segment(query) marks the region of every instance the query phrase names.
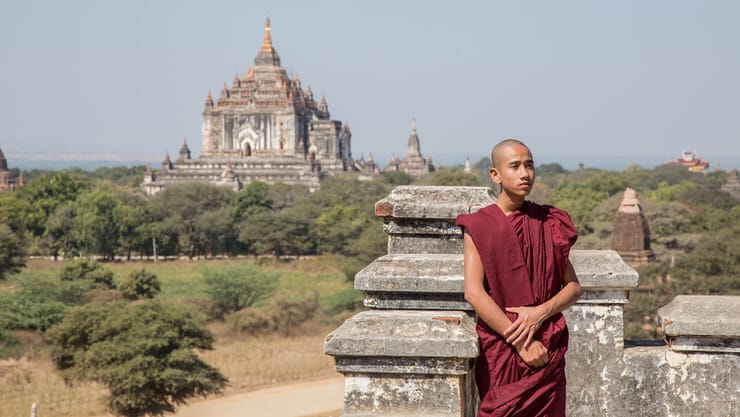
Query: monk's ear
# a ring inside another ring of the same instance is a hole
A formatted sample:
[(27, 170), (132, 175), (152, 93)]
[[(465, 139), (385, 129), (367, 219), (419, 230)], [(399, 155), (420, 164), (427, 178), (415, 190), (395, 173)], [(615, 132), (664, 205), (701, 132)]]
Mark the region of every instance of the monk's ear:
[(489, 175), (491, 179), (494, 183), (499, 184), (501, 183), (501, 179), (498, 170), (495, 168), (493, 167), (489, 169)]

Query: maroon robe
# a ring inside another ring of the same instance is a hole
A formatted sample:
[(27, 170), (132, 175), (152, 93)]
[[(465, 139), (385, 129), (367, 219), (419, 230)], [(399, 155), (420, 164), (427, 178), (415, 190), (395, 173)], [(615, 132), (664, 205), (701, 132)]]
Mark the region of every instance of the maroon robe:
[[(567, 213), (551, 206), (542, 206), (525, 201), (521, 208), (506, 216), (497, 205), (493, 204), (472, 213), (457, 216), (457, 224), (468, 232), (476, 246), (484, 268), (484, 285), (488, 293), (510, 320), (514, 321), (518, 315), (504, 311), (505, 307), (534, 306), (549, 300), (560, 290), (567, 267), (570, 249), (577, 239), (575, 227)], [(546, 346), (550, 358), (548, 364), (540, 368), (529, 367), (521, 358), (514, 347), (481, 320), (477, 321), (477, 332), (480, 339), (481, 353), (476, 362), (476, 381), (481, 399), (479, 417), (565, 417), (565, 354), (568, 343), (568, 332), (563, 314), (558, 313), (545, 321), (534, 337)]]

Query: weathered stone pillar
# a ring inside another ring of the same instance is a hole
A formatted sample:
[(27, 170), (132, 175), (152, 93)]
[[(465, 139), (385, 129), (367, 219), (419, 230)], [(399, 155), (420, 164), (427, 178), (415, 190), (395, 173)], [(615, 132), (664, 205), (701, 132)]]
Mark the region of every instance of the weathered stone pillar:
[[(394, 189), (390, 195), (376, 204), (376, 214), (385, 220), (384, 230), (389, 234), (388, 254), (377, 259), (356, 275), (355, 287), (365, 293), (365, 303), (371, 310), (357, 314), (328, 336), (325, 346), (326, 353), (336, 358), (337, 370), (346, 376), (344, 416), (475, 416), (477, 412), (477, 395), (472, 373), (475, 358), (479, 353), (472, 309), (463, 298), (463, 259), (462, 232), (453, 224), (457, 214), (472, 212), (493, 202), (485, 187), (417, 187), (405, 186)], [(567, 357), (569, 416), (595, 416), (610, 403), (610, 383), (618, 379), (622, 370), (623, 334), (623, 306), (627, 301), (629, 289), (637, 286), (637, 273), (613, 251), (572, 251), (571, 260), (584, 289), (582, 300), (566, 313), (571, 332), (570, 351)]]
[(612, 415), (614, 403), (614, 382), (619, 379), (623, 369), (624, 338), (623, 334), (624, 322), (623, 316), (624, 304), (628, 302), (629, 290), (638, 286), (638, 273), (624, 262), (617, 252), (612, 250), (576, 250), (571, 252), (571, 260), (582, 287), (582, 298), (573, 306), (564, 312), (570, 333), (569, 349), (566, 359), (567, 393), (568, 417), (587, 417)]
[(462, 295), (462, 235), (453, 222), (458, 214), (471, 212), (492, 202), (485, 187), (397, 187), (389, 196), (376, 204), (376, 214), (384, 219), (384, 229), (389, 234), (388, 255), (379, 258), (357, 274), (354, 286), (365, 293), (365, 304), (372, 309), (355, 315), (328, 336), (325, 345), (326, 353), (335, 357), (337, 370), (345, 375), (344, 416), (427, 416), (472, 417), (477, 414), (477, 396), (472, 372), (474, 361), (478, 354), (478, 344), (474, 319), (465, 311), (470, 309)]
[(738, 379), (740, 372), (740, 296), (690, 296), (680, 295), (667, 305), (658, 310), (658, 322), (663, 329), (667, 345), (655, 346), (633, 346), (625, 350), (622, 377), (612, 383), (615, 408), (605, 415), (618, 417), (635, 415), (675, 417), (732, 417), (740, 415), (740, 386)]

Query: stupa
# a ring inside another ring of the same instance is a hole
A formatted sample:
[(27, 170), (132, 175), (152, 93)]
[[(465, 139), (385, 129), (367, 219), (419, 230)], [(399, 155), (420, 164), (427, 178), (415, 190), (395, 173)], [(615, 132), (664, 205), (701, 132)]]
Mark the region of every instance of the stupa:
[(655, 255), (650, 246), (650, 233), (647, 219), (644, 214), (635, 190), (631, 188), (626, 188), (622, 201), (616, 214), (612, 234), (611, 248), (619, 253), (625, 262), (633, 266), (637, 266), (646, 264), (651, 261), (655, 260)]

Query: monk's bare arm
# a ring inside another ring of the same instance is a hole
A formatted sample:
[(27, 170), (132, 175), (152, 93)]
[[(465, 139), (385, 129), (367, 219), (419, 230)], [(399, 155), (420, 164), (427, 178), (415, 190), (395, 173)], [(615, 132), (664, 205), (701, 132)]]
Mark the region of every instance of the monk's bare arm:
[[(481, 259), (475, 244), (469, 234), (465, 231), (464, 236), (464, 291), (465, 299), (474, 309), (479, 319), (484, 321), (491, 329), (500, 335), (504, 335), (504, 331), (513, 324), (486, 291), (483, 283), (484, 277), (484, 271)], [(531, 366), (544, 366), (549, 360), (547, 350), (540, 342), (536, 341), (530, 345), (525, 346), (524, 340), (513, 344), (524, 361)]]
[(563, 311), (572, 305), (580, 298), (581, 292), (581, 287), (573, 268), (572, 264), (568, 261), (562, 287), (558, 293), (554, 295), (551, 299), (538, 306), (530, 307), (518, 307), (506, 308), (507, 311), (518, 313), (518, 319), (506, 329), (503, 334), (507, 338), (507, 342), (516, 344), (524, 341), (526, 347), (533, 340), (533, 336), (547, 318)]

